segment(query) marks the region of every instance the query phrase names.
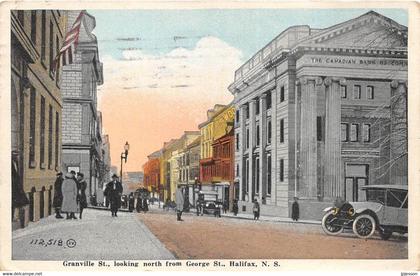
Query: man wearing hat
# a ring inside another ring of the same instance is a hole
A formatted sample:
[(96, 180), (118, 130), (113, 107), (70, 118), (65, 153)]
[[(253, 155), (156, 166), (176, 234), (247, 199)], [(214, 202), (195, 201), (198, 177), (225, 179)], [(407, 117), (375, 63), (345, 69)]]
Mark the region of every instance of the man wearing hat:
[(78, 200), (80, 212), (79, 215), (79, 219), (83, 219), (82, 218), (83, 209), (87, 207), (87, 201), (86, 192), (87, 184), (85, 180), (84, 179), (84, 174), (80, 172), (77, 173), (78, 191)]
[(54, 186), (54, 191), (53, 206), (55, 209), (56, 218), (58, 219), (62, 219), (63, 217), (60, 213), (63, 199), (62, 188), (63, 178), (63, 174), (64, 173), (60, 172), (56, 175), (57, 177)]
[(113, 174), (112, 179), (112, 181), (107, 184), (105, 189), (104, 194), (109, 199), (111, 207), (111, 212), (113, 217), (117, 217), (117, 212), (121, 205), (121, 197), (123, 190), (121, 183), (118, 180), (118, 176), (115, 174)]

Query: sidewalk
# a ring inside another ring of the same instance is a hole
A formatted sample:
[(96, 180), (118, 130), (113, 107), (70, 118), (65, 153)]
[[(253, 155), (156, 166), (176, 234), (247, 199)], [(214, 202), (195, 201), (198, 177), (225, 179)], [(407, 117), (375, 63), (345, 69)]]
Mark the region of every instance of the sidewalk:
[(34, 223), (30, 223), (28, 227), (12, 231), (12, 259), (17, 260), (147, 260), (174, 259), (173, 255), (154, 235), (135, 214), (131, 214), (127, 212), (119, 212), (117, 217), (112, 217), (110, 213), (91, 208), (87, 208), (83, 215), (83, 219), (72, 220), (56, 219), (53, 215)]
[[(283, 223), (305, 224), (320, 225), (322, 221), (312, 220), (302, 220), (294, 221), (290, 218), (277, 217), (271, 216), (260, 216), (259, 220), (262, 221), (272, 222)], [(226, 218), (233, 219), (253, 220), (253, 214), (242, 213), (238, 213), (236, 217), (232, 212), (225, 213), (227, 214), (222, 213), (221, 216)], [(191, 208), (189, 212), (184, 212), (183, 215), (196, 215), (196, 210), (195, 208)], [(149, 205), (150, 210), (154, 209), (163, 211), (162, 207), (159, 209), (157, 204), (153, 205)]]

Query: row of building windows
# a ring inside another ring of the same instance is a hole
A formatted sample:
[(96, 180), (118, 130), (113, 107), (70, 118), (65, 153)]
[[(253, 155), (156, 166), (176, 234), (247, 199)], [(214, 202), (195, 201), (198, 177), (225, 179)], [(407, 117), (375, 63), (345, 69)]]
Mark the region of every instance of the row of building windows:
[[(48, 151), (47, 160), (48, 169), (53, 169), (52, 165), (53, 163), (53, 144), (54, 142), (55, 152), (54, 160), (55, 164), (55, 168), (59, 166), (58, 162), (59, 152), (59, 132), (60, 128), (59, 123), (59, 114), (57, 110), (55, 113), (55, 121), (53, 117), (54, 111), (51, 103), (48, 108), (48, 131), (46, 128), (45, 118), (46, 114), (46, 110), (45, 97), (41, 95), (39, 117), (40, 115), (39, 128), (40, 132), (39, 137), (40, 141), (39, 146), (40, 159), (39, 157), (40, 164), (39, 165), (41, 169), (45, 169), (45, 146), (46, 130), (47, 132), (47, 147)], [(37, 94), (36, 89), (32, 87), (30, 91), (30, 118), (29, 153), (29, 167), (34, 169), (35, 165), (36, 139), (36, 118), (37, 110), (36, 102)], [(55, 141), (53, 142), (53, 126), (54, 122), (55, 124)]]
[[(254, 157), (253, 167), (253, 171), (255, 187), (255, 193), (259, 195), (260, 189), (260, 157)], [(266, 195), (271, 195), (272, 189), (272, 178), (271, 180), (272, 172), (272, 164), (271, 162), (272, 160), (270, 152), (266, 157), (267, 162), (266, 183), (267, 183), (266, 188)], [(245, 158), (245, 178), (243, 182), (243, 186), (242, 187), (245, 194), (249, 192), (249, 158)], [(280, 159), (280, 164), (279, 173), (280, 181), (283, 182), (284, 180), (284, 159)], [(236, 170), (236, 176), (238, 177), (240, 176), (239, 171), (239, 166), (237, 163)]]
[[(58, 82), (59, 76), (54, 67), (56, 64), (54, 61), (60, 50), (60, 40), (58, 35), (54, 36), (54, 29), (53, 18), (49, 22), (49, 39), (47, 47), (47, 39), (46, 35), (47, 29), (47, 19), (46, 10), (36, 11), (38, 10), (32, 10), (30, 16), (30, 24), (31, 34), (30, 32), (31, 41), (37, 46), (37, 29), (38, 13), (41, 13), (41, 61), (44, 65), (46, 62), (46, 48), (49, 47), (49, 61), (48, 59), (50, 76), (53, 80), (56, 77)], [(18, 19), (23, 28), (24, 24), (24, 11), (19, 9), (18, 14)], [(56, 72), (57, 76), (53, 76)]]
[[(272, 123), (271, 118), (267, 118), (267, 127), (266, 131), (267, 135), (266, 139), (267, 145), (270, 145), (272, 140)], [(284, 119), (280, 119), (280, 143), (284, 143), (285, 139), (285, 132)], [(249, 126), (246, 129), (246, 135), (245, 139), (246, 149), (249, 149), (251, 141)], [(260, 146), (260, 126), (258, 122), (256, 125), (256, 146)], [(236, 149), (238, 152), (239, 148), (239, 141), (240, 143), (239, 132), (238, 134), (237, 132), (235, 141), (236, 143)]]
[(341, 126), (341, 141), (344, 142), (359, 142), (362, 134), (362, 138), (361, 141), (364, 142), (370, 142), (371, 140), (371, 125), (369, 124), (362, 124), (362, 131), (360, 131), (360, 124), (354, 123), (342, 123)]
[[(272, 105), (272, 91), (268, 91), (270, 92), (265, 93), (266, 99), (266, 108), (267, 110), (271, 109)], [(260, 98), (256, 98), (255, 101), (255, 111), (256, 115), (260, 115)], [(283, 102), (285, 99), (285, 90), (284, 86), (281, 86), (280, 91), (280, 102)], [(246, 119), (249, 119), (250, 115), (249, 110), (249, 103), (245, 103), (244, 110)], [(235, 117), (235, 122), (239, 124), (240, 118), (240, 114), (239, 110), (236, 110)]]
[[(362, 89), (361, 90), (361, 85), (353, 85), (353, 99), (361, 99)], [(366, 87), (365, 93), (366, 95), (366, 99), (370, 99), (370, 100), (374, 99), (374, 87), (369, 85), (367, 86)], [(347, 87), (346, 85), (342, 85), (341, 87), (340, 85), (341, 94), (341, 98), (345, 99), (348, 98)]]

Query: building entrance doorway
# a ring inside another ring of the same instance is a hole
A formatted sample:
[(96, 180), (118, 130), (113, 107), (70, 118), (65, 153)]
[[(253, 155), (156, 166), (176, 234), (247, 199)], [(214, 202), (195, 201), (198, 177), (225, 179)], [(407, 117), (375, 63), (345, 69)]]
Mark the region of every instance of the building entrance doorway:
[(346, 201), (361, 201), (365, 200), (365, 192), (361, 190), (361, 187), (368, 185), (368, 170), (369, 166), (364, 164), (347, 164), (346, 167), (345, 180), (345, 184), (344, 195)]

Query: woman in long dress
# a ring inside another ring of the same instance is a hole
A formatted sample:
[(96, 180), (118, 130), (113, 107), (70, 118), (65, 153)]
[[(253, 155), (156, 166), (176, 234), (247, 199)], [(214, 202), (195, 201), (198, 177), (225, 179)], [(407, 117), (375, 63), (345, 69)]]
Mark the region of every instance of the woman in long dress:
[(67, 173), (64, 180), (62, 184), (62, 190), (63, 198), (61, 211), (66, 213), (66, 219), (78, 219), (75, 217), (75, 213), (78, 212), (78, 207), (77, 200), (78, 190), (77, 185), (71, 173)]

